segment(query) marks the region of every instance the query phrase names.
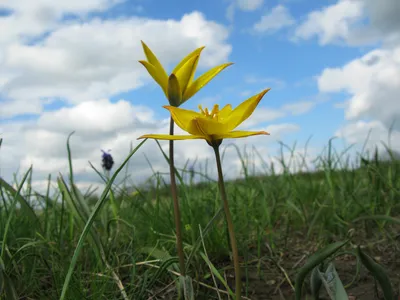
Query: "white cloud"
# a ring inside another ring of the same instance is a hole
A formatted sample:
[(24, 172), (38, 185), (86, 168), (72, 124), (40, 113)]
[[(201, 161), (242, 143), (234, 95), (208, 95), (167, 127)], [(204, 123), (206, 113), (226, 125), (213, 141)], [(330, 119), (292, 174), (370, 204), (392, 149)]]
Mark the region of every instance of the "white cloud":
[[(54, 181), (60, 171), (65, 176), (68, 172), (66, 141), (68, 134), (75, 130), (71, 143), (74, 169), (80, 186), (97, 185), (101, 182), (89, 166), (88, 160), (92, 161), (97, 168), (101, 169), (101, 149), (111, 149), (117, 167), (129, 153), (130, 143), (138, 145), (137, 137), (146, 133), (167, 133), (169, 120), (159, 120), (151, 109), (135, 105), (123, 100), (113, 103), (108, 100), (111, 96), (134, 89), (151, 80), (145, 69), (137, 62), (145, 57), (139, 40), (144, 40), (168, 69), (195, 48), (205, 45), (199, 65), (200, 71), (228, 61), (232, 46), (227, 41), (230, 32), (223, 25), (207, 20), (203, 14), (195, 11), (176, 19), (161, 20), (135, 17), (109, 19), (93, 18), (89, 13), (103, 11), (122, 1), (117, 0), (61, 1), (39, 0), (34, 2), (27, 0), (9, 0), (0, 2), (0, 8), (10, 10), (10, 14), (0, 18), (0, 26), (3, 30), (0, 39), (0, 87), (1, 91), (0, 132), (3, 142), (0, 153), (1, 176), (11, 181), (13, 173), (19, 171), (20, 176), (32, 163), (34, 167), (34, 186), (45, 188), (47, 183), (44, 179), (50, 172)], [(156, 170), (167, 171), (168, 167), (163, 157), (154, 145), (149, 139), (131, 161), (132, 179), (141, 183), (151, 175), (151, 171), (143, 155), (147, 154)], [(190, 157), (197, 153), (202, 156), (206, 151), (198, 151), (200, 141), (190, 141), (176, 146), (176, 153), (183, 158)], [(53, 111), (43, 112), (43, 106), (62, 99), (69, 106)], [(37, 114), (36, 119), (21, 121), (3, 120), (28, 113)], [(185, 146), (194, 145), (190, 154), (185, 154)], [(65, 15), (74, 15), (78, 18), (63, 20)]]
[(295, 37), (303, 39), (309, 39), (315, 36), (318, 36), (320, 44), (324, 45), (335, 41), (339, 39), (347, 39), (349, 35), (350, 27), (353, 23), (360, 20), (363, 16), (363, 5), (361, 1), (342, 0), (333, 5), (325, 7), (320, 10), (311, 12), (307, 17), (307, 19), (295, 30)]
[(36, 9), (37, 10), (42, 10), (46, 9), (49, 11), (53, 11), (56, 13), (72, 13), (79, 14), (86, 13), (92, 11), (101, 11), (106, 9), (113, 5), (124, 1), (118, 0), (88, 0), (84, 2), (77, 0), (62, 0), (55, 2), (51, 0), (36, 0), (34, 3), (30, 1), (20, 0), (3, 0), (0, 4), (0, 8), (10, 9), (19, 12), (33, 12), (37, 13)]
[[(37, 123), (40, 128), (57, 128), (57, 131), (67, 133), (73, 131), (78, 124), (80, 134), (90, 136), (97, 134), (104, 135), (116, 131), (120, 131), (130, 127), (141, 128), (145, 123), (148, 128), (151, 124), (145, 122), (153, 119), (153, 111), (146, 107), (133, 107), (129, 102), (122, 100), (114, 104), (105, 99), (95, 101), (87, 101), (70, 108), (63, 108), (54, 112), (46, 112), (42, 114)], [(63, 120), (62, 124), (59, 120)]]
[(263, 5), (263, 0), (236, 0), (237, 4), (239, 9), (243, 11), (253, 11), (259, 8)]
[(266, 131), (270, 133), (273, 136), (279, 138), (283, 135), (286, 134), (290, 133), (297, 132), (300, 130), (300, 126), (296, 124), (287, 123), (283, 123), (281, 124), (277, 124), (269, 125), (266, 129)]
[(270, 85), (271, 88), (275, 90), (276, 89), (281, 89), (285, 87), (286, 86), (286, 82), (278, 78), (266, 77), (259, 76), (253, 75), (249, 75), (244, 78), (244, 79), (247, 84), (266, 84)]
[(235, 21), (234, 20), (234, 18), (236, 6), (235, 2), (231, 2), (228, 6), (226, 10), (226, 14), (225, 15), (227, 19), (231, 22)]
[(231, 1), (226, 10), (226, 18), (231, 22), (235, 21), (234, 20), (235, 10), (238, 9), (245, 12), (249, 12), (254, 11), (262, 7), (264, 0), (231, 0)]
[(379, 152), (386, 153), (385, 147), (382, 142), (389, 146), (393, 149), (398, 150), (400, 149), (400, 131), (395, 131), (391, 133), (391, 136), (389, 136), (389, 130), (385, 125), (378, 121), (357, 121), (345, 125), (338, 130), (335, 135), (345, 140), (349, 144), (354, 144), (359, 146), (365, 144), (365, 150), (372, 154), (376, 147)]
[[(400, 23), (397, 13), (400, 9), (400, 3), (396, 0), (387, 0), (383, 6), (372, 0), (339, 0), (334, 4), (312, 12), (308, 15), (306, 20), (298, 27), (295, 33), (296, 37), (302, 39), (309, 39), (315, 36), (319, 38), (319, 43), (323, 45), (331, 43), (343, 42), (349, 45), (359, 45), (378, 41), (383, 42), (382, 48), (371, 51), (359, 58), (353, 60), (340, 67), (325, 68), (318, 77), (318, 87), (321, 92), (330, 93), (345, 92), (350, 97), (335, 106), (344, 109), (346, 119), (353, 122), (345, 129), (353, 133), (345, 136), (350, 140), (354, 140), (354, 133), (364, 136), (361, 130), (368, 125), (377, 128), (382, 125), (387, 130), (400, 115), (400, 108), (398, 98), (400, 91), (400, 35), (398, 30)], [(395, 131), (400, 129), (400, 123), (394, 126)], [(371, 123), (365, 123), (364, 119), (372, 120)]]
[[(158, 56), (162, 63), (168, 66), (177, 62), (188, 53), (199, 46), (206, 45), (199, 64), (199, 69), (226, 62), (231, 51), (231, 46), (226, 42), (229, 32), (224, 26), (207, 20), (199, 11), (184, 15), (180, 20), (171, 20), (162, 21), (135, 17), (124, 19), (107, 20), (93, 19), (86, 22), (75, 21), (61, 24), (38, 43), (28, 45), (21, 42), (11, 42), (0, 47), (0, 85), (4, 97), (10, 99), (0, 111), (1, 117), (9, 117), (23, 113), (37, 113), (42, 110), (43, 101), (59, 98), (71, 103), (78, 103), (94, 99), (105, 98), (134, 89), (144, 84), (144, 80), (149, 80), (149, 76), (137, 60), (145, 58), (139, 41), (143, 39)], [(29, 100), (30, 106), (22, 105)]]
[(250, 118), (245, 121), (240, 125), (240, 129), (247, 129), (261, 123), (274, 121), (285, 116), (287, 114), (281, 110), (271, 109), (263, 107), (258, 107), (253, 113)]
[[(321, 92), (346, 92), (351, 96), (347, 102), (345, 112), (346, 118), (350, 120), (355, 120), (367, 118), (382, 122), (388, 129), (393, 121), (399, 119), (400, 115), (400, 105), (399, 98), (400, 92), (400, 46), (393, 49), (380, 49), (372, 51), (360, 58), (351, 61), (342, 67), (325, 69), (318, 78), (318, 85)], [(395, 128), (400, 129), (400, 123), (396, 122)]]
[(310, 111), (311, 109), (315, 107), (317, 103), (314, 101), (303, 101), (301, 102), (291, 103), (283, 106), (282, 109), (286, 111), (287, 111), (293, 115), (298, 115), (303, 114)]
[(319, 43), (323, 45), (343, 42), (349, 45), (360, 45), (383, 41), (387, 45), (395, 45), (399, 43), (400, 39), (400, 19), (398, 16), (400, 9), (400, 2), (397, 0), (386, 0), (383, 6), (381, 2), (373, 0), (338, 0), (336, 3), (311, 12), (307, 16), (304, 22), (299, 25), (295, 32), (294, 39), (310, 39), (314, 37), (318, 37)]
[(253, 29), (257, 32), (261, 33), (268, 32), (272, 33), (282, 28), (287, 27), (293, 25), (295, 21), (286, 7), (282, 5), (278, 5), (272, 9), (269, 13), (262, 16), (260, 21), (254, 24)]
[[(374, 128), (375, 134), (374, 144), (393, 124), (394, 135), (398, 136), (400, 129), (400, 125), (397, 121), (400, 116), (400, 103), (397, 98), (400, 93), (400, 39), (398, 11), (400, 11), (400, 2), (396, 0), (385, 1), (385, 5), (372, 0), (339, 0), (334, 4), (312, 12), (308, 15), (306, 20), (296, 29), (296, 37), (302, 39), (309, 39), (316, 36), (322, 45), (340, 42), (351, 46), (379, 42), (383, 43), (381, 47), (371, 51), (361, 57), (351, 60), (342, 66), (325, 68), (318, 77), (318, 87), (321, 92), (328, 93), (344, 93), (350, 96), (334, 106), (344, 109), (345, 116), (350, 122), (341, 129), (341, 137), (348, 141), (355, 142), (362, 142), (366, 139), (367, 129)], [(398, 150), (400, 145), (396, 144)]]
[(94, 11), (103, 11), (122, 1), (119, 0), (90, 0), (86, 1), (72, 0), (73, 1), (65, 0), (54, 1), (48, 0), (38, 0), (34, 1), (18, 0), (2, 0), (0, 4), (0, 8), (11, 10), (13, 14), (0, 18), (0, 26), (2, 29), (2, 33), (0, 36), (0, 44), (15, 42), (27, 39), (54, 29), (60, 26), (57, 22), (66, 14), (73, 14), (83, 17), (88, 13)]
[[(86, 102), (69, 107), (42, 114), (37, 120), (29, 121), (15, 121), (11, 123), (0, 123), (0, 132), (3, 139), (3, 144), (0, 152), (1, 176), (7, 180), (11, 180), (13, 174), (19, 167), (19, 176), (23, 173), (33, 164), (34, 176), (34, 184), (43, 191), (46, 186), (44, 178), (50, 173), (55, 180), (60, 171), (64, 176), (68, 176), (68, 165), (66, 145), (66, 139), (71, 131), (75, 131), (70, 140), (75, 178), (83, 187), (93, 183), (96, 187), (101, 185), (101, 181), (89, 165), (88, 161), (92, 162), (97, 169), (101, 170), (101, 149), (106, 150), (110, 149), (115, 161), (115, 167), (119, 166), (128, 154), (131, 142), (135, 148), (139, 141), (135, 140), (141, 135), (148, 133), (168, 133), (169, 119), (162, 120), (158, 119), (150, 108), (133, 105), (123, 100), (113, 103), (105, 99), (95, 102)], [(270, 132), (272, 136), (257, 136), (246, 139), (226, 140), (222, 143), (224, 147), (231, 143), (238, 145), (240, 149), (244, 147), (253, 145), (263, 153), (270, 153), (270, 145), (286, 134), (300, 130), (296, 124), (278, 124), (265, 127), (258, 126), (267, 120), (265, 113), (261, 119), (257, 114), (251, 116), (252, 126), (247, 125), (248, 130), (265, 130)], [(151, 174), (151, 170), (143, 156), (146, 155), (156, 171), (168, 173), (168, 166), (153, 140), (148, 140), (144, 145), (131, 159), (131, 181), (136, 184), (143, 183)], [(198, 140), (178, 141), (175, 146), (178, 167), (183, 167), (188, 159), (193, 163), (196, 159), (204, 165), (207, 159), (213, 165), (214, 159), (212, 149), (204, 141)], [(241, 167), (236, 151), (228, 148), (224, 162), (224, 167), (228, 178), (233, 178), (239, 174)], [(216, 174), (213, 167), (209, 167), (209, 176), (215, 178)], [(168, 150), (168, 142), (161, 141), (164, 150)], [(184, 134), (182, 130), (177, 127), (176, 134)]]

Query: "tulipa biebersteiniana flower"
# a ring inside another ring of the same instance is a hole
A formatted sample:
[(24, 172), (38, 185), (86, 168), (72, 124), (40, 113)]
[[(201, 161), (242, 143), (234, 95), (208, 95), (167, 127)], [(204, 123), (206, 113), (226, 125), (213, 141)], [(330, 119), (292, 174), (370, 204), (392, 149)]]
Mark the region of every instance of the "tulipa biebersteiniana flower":
[(264, 131), (235, 131), (233, 130), (249, 117), (253, 112), (263, 97), (270, 89), (266, 89), (260, 93), (250, 98), (243, 102), (235, 109), (229, 104), (224, 107), (220, 110), (218, 105), (214, 105), (213, 110), (204, 109), (200, 106), (200, 113), (190, 110), (183, 109), (171, 106), (163, 106), (169, 110), (174, 121), (179, 127), (191, 135), (172, 135), (152, 134), (144, 135), (139, 138), (151, 138), (161, 140), (175, 140), (198, 139), (204, 139), (212, 146), (221, 143), (224, 138), (240, 138), (254, 135), (269, 134)]
[(147, 61), (139, 61), (147, 70), (156, 82), (160, 85), (171, 106), (179, 107), (183, 103), (189, 99), (208, 83), (225, 68), (233, 64), (234, 63), (227, 63), (214, 67), (193, 81), (194, 76), (198, 63), (201, 52), (205, 47), (201, 47), (195, 50), (184, 58), (173, 70), (171, 74), (168, 76), (165, 70), (157, 58), (146, 44), (142, 41), (143, 49), (147, 59)]
[(263, 97), (270, 89), (266, 89), (260, 93), (250, 98), (243, 102), (233, 110), (230, 104), (219, 110), (219, 105), (215, 105), (211, 112), (207, 109), (203, 109), (200, 105), (200, 113), (171, 106), (165, 106), (170, 112), (172, 118), (178, 126), (191, 135), (170, 135), (150, 134), (141, 136), (137, 139), (149, 138), (163, 140), (174, 140), (197, 139), (204, 139), (213, 149), (215, 154), (218, 173), (218, 182), (227, 224), (235, 272), (235, 292), (237, 300), (241, 299), (241, 280), (238, 249), (235, 236), (233, 223), (229, 208), (224, 182), (219, 148), (224, 138), (240, 138), (255, 135), (270, 134), (264, 131), (234, 131), (235, 128), (248, 118), (249, 118)]
[[(188, 55), (177, 65), (169, 76), (157, 58), (146, 44), (142, 41), (143, 48), (147, 61), (139, 61), (147, 70), (156, 82), (160, 85), (171, 106), (178, 107), (194, 95), (224, 69), (233, 63), (228, 63), (220, 65), (211, 69), (193, 81), (194, 76), (198, 63), (201, 52), (205, 47), (200, 47)], [(181, 225), (179, 203), (175, 176), (174, 157), (174, 142), (170, 139), (169, 146), (169, 159), (171, 187), (171, 194), (173, 201), (176, 230), (176, 243), (179, 261), (181, 275), (185, 277), (185, 268), (183, 247), (181, 229)], [(171, 117), (170, 124), (170, 135), (174, 134), (174, 122)]]

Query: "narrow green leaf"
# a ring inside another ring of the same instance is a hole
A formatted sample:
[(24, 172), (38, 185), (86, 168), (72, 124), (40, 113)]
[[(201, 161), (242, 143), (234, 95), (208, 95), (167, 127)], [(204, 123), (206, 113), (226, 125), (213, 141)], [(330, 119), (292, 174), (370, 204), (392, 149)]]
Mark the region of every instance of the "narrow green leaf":
[(101, 209), (107, 198), (108, 193), (115, 179), (119, 173), (128, 162), (129, 160), (137, 151), (144, 143), (148, 139), (144, 139), (128, 156), (118, 169), (116, 171), (108, 182), (103, 192), (95, 206), (83, 230), (79, 239), (72, 258), (69, 267), (63, 286), (61, 295), (59, 300), (64, 300), (66, 296), (66, 293), (68, 289), (70, 281), (78, 259), (78, 257), (83, 246), (84, 241), (91, 228), (94, 221)]
[[(179, 284), (183, 287), (184, 293), (184, 299), (187, 300), (195, 300), (195, 295), (193, 287), (192, 279), (190, 276), (186, 275), (185, 277), (181, 276), (179, 278)], [(182, 290), (181, 288), (180, 290)]]
[[(5, 284), (5, 268), (4, 263), (1, 257), (0, 258), (0, 295), (1, 297)], [(0, 143), (1, 145), (1, 141), (0, 139)]]
[(330, 263), (327, 268), (325, 272), (322, 272), (318, 270), (318, 272), (327, 292), (331, 299), (332, 300), (348, 300), (348, 296), (334, 266), (333, 263)]
[(28, 177), (28, 176), (32, 171), (32, 165), (25, 174), (18, 188), (15, 192), (14, 194), (14, 198), (11, 207), (11, 209), (8, 216), (5, 227), (2, 240), (2, 245), (1, 250), (0, 257), (4, 260), (6, 246), (7, 244), (7, 240), (8, 234), (11, 224), (12, 218), (13, 218), (17, 202), (20, 198), (20, 193), (25, 182)]
[(41, 232), (40, 223), (38, 218), (33, 209), (29, 204), (26, 199), (22, 196), (9, 184), (2, 178), (0, 176), (0, 186), (1, 186), (9, 193), (14, 197), (15, 197), (18, 202), (21, 206), (21, 210), (22, 210), (24, 216), (27, 216), (34, 225), (37, 226), (37, 230)]
[(147, 286), (147, 289), (152, 289), (152, 288), (155, 283), (160, 277), (163, 273), (167, 271), (171, 265), (176, 265), (178, 261), (178, 258), (176, 257), (172, 257), (170, 258), (169, 258), (162, 263), (160, 267), (154, 275), (152, 275), (152, 277), (150, 281)]
[(362, 251), (360, 247), (358, 245), (357, 249), (357, 253), (359, 256), (362, 263), (372, 274), (376, 279), (379, 283), (381, 287), (384, 294), (384, 299), (387, 300), (394, 300), (394, 295), (391, 283), (383, 267), (377, 263), (370, 257)]
[(319, 295), (320, 289), (322, 285), (322, 281), (319, 272), (322, 267), (322, 265), (319, 265), (313, 269), (311, 273), (310, 281), (310, 285), (311, 293), (314, 298), (314, 300), (319, 300)]
[(363, 216), (355, 219), (351, 222), (357, 222), (363, 220), (371, 219), (372, 220), (380, 220), (389, 222), (393, 223), (398, 224), (400, 225), (400, 219), (385, 215), (373, 215), (371, 216)]
[(231, 289), (230, 290), (229, 286), (217, 269), (203, 252), (200, 252), (200, 255), (207, 264), (216, 278), (221, 282), (232, 297), (235, 297), (235, 295)]
[(7, 274), (4, 274), (4, 285), (5, 299), (10, 300), (18, 300), (19, 298), (19, 297), (14, 286), (12, 281)]
[(301, 296), (303, 283), (308, 273), (317, 266), (330, 256), (336, 252), (350, 241), (346, 240), (347, 241), (338, 242), (331, 244), (320, 250), (319, 250), (309, 257), (306, 263), (299, 271), (295, 281), (295, 300), (301, 300)]

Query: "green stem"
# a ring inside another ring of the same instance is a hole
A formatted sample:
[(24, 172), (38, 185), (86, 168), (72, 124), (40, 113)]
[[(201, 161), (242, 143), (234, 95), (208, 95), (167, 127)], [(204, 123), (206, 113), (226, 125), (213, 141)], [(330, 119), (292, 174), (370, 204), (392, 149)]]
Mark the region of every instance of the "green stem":
[(226, 193), (225, 188), (223, 175), (221, 162), (219, 150), (219, 145), (212, 145), (215, 153), (218, 172), (218, 182), (224, 210), (228, 229), (233, 259), (235, 274), (235, 280), (236, 290), (235, 288), (236, 299), (239, 300), (241, 297), (241, 277), (240, 272), (239, 257), (236, 239), (235, 236), (233, 223), (229, 207)]
[[(176, 243), (179, 260), (180, 272), (182, 276), (185, 276), (185, 267), (183, 245), (182, 241), (181, 220), (179, 204), (178, 197), (176, 182), (175, 178), (174, 157), (174, 141), (170, 139), (169, 144), (169, 149), (170, 171), (170, 175), (171, 193), (173, 200), (174, 211), (176, 231)], [(170, 123), (170, 135), (174, 135), (174, 122), (171, 116)]]

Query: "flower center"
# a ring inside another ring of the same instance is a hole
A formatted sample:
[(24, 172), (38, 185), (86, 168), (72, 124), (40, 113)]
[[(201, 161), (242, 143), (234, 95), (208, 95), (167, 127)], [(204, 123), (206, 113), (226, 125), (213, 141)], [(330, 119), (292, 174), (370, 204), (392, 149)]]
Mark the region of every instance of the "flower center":
[(202, 114), (206, 117), (218, 121), (219, 113), (219, 105), (214, 105), (212, 110), (213, 111), (209, 112), (208, 108), (203, 109), (201, 105), (198, 106)]

